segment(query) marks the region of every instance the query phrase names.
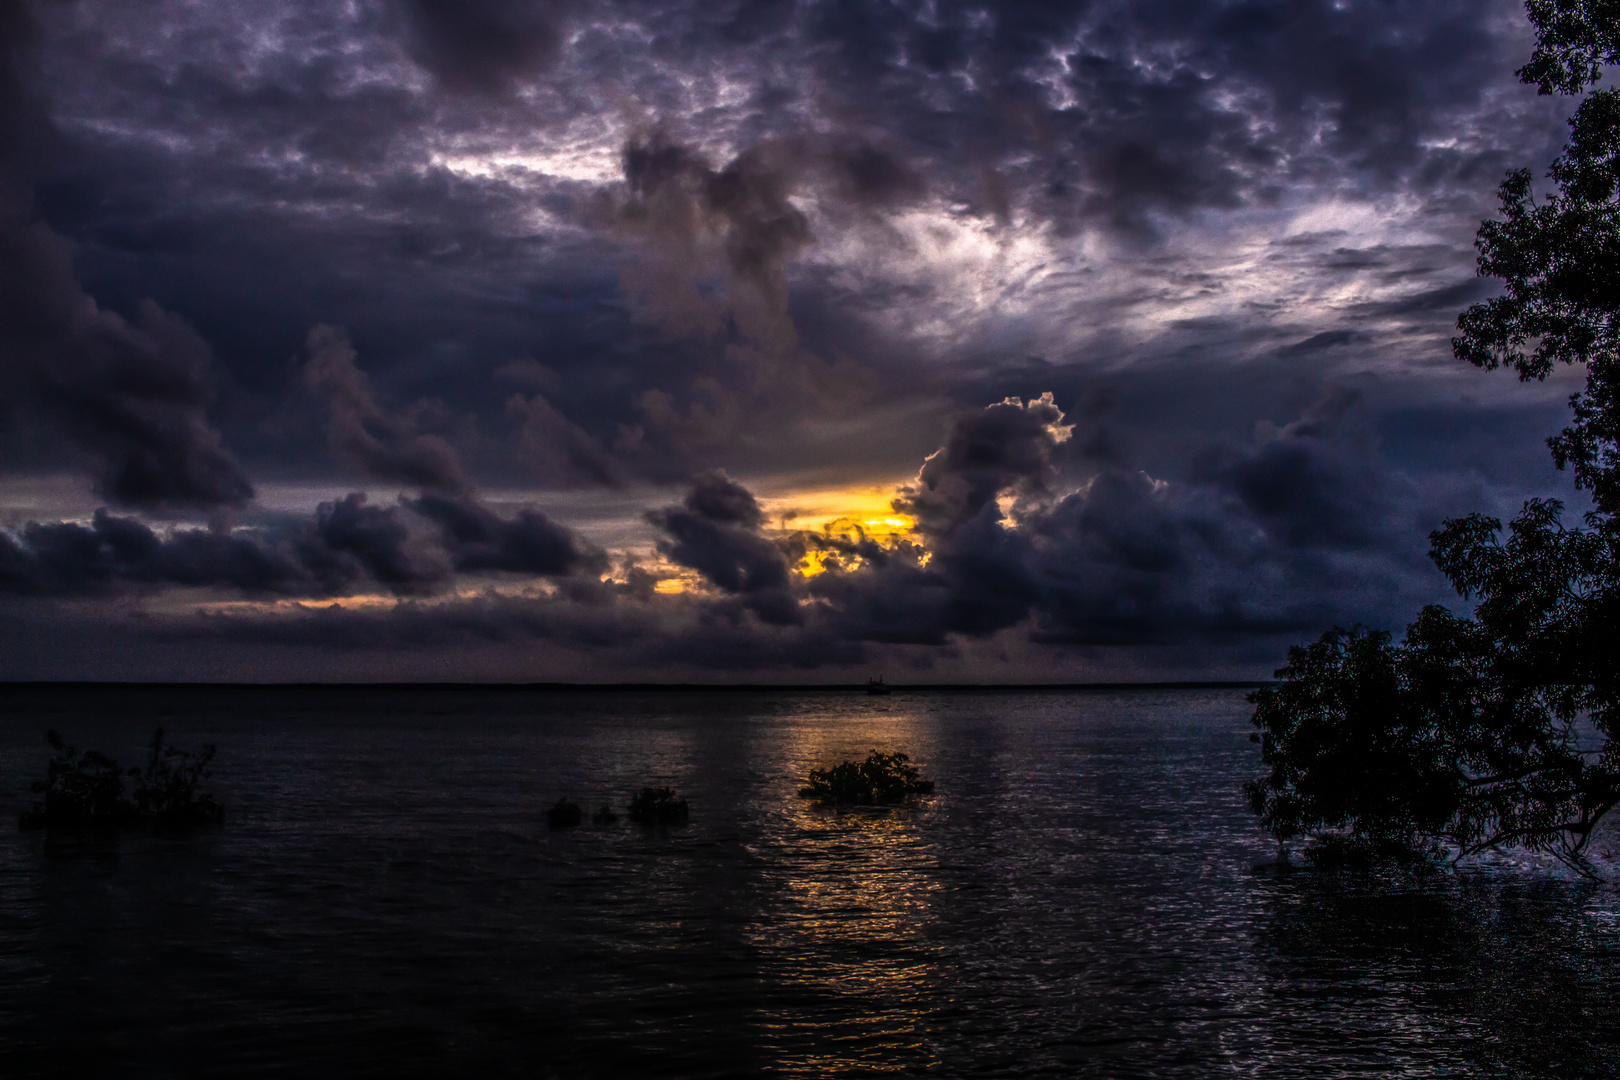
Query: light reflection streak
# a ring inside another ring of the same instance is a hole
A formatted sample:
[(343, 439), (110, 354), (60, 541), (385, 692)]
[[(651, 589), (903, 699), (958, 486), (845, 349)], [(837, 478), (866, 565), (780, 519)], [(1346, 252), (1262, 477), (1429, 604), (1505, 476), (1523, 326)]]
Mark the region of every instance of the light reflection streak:
[[(778, 1043), (778, 1064), (787, 1075), (824, 1076), (847, 1070), (880, 1073), (908, 1072), (942, 1065), (930, 1044), (929, 1025), (944, 977), (940, 952), (929, 934), (941, 885), (936, 847), (924, 825), (934, 808), (932, 799), (901, 808), (834, 810), (794, 795), (785, 813), (786, 848), (778, 856), (778, 916), (753, 927), (754, 942), (785, 984), (792, 986), (796, 1008), (770, 1011), (756, 1018), (767, 1037)], [(925, 759), (930, 740), (922, 729), (922, 715), (891, 709), (874, 709), (854, 740), (846, 717), (835, 741), (825, 739), (828, 728), (801, 729), (787, 751), (798, 778), (812, 768), (864, 756), (871, 748), (898, 749)], [(847, 1014), (852, 1009), (860, 1014), (859, 1035), (850, 1035)], [(841, 1017), (832, 1030), (822, 1032), (826, 1016)]]

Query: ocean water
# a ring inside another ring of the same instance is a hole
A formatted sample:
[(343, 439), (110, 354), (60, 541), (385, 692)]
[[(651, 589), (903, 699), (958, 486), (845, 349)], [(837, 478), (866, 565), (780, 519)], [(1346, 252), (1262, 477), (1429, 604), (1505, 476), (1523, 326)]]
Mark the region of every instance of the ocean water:
[[(0, 1075), (234, 1076), (934, 1076), (1265, 1077), (1407, 1076), (1612, 1077), (1620, 1074), (1620, 895), (1524, 859), (1420, 878), (1278, 874), (1257, 868), (1276, 854), (1245, 808), (1239, 784), (1258, 769), (1241, 691), (967, 692), (568, 692), (501, 689), (8, 690), (0, 700), (0, 810), (21, 810), (29, 778), (44, 771), (46, 727), (133, 763), (157, 723), (180, 745), (218, 744), (213, 790), (227, 806), (226, 824), (186, 837), (67, 838), (0, 825)], [(833, 813), (796, 796), (806, 771), (875, 749), (906, 751), (939, 791), (906, 810)], [(627, 795), (645, 783), (675, 786), (692, 805), (686, 826), (646, 827), (625, 820)], [(620, 823), (551, 831), (543, 811), (564, 793), (588, 808), (614, 803)]]

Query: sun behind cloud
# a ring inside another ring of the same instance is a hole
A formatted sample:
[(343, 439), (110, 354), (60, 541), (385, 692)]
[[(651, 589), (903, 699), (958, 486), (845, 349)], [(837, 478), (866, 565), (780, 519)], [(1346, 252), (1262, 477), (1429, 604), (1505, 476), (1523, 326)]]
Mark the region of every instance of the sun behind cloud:
[[(915, 521), (911, 516), (896, 510), (893, 504), (899, 484), (850, 487), (810, 488), (789, 491), (759, 500), (771, 528), (783, 536), (796, 532), (823, 533), (847, 539), (857, 535), (881, 541), (894, 537), (909, 535), (915, 528)], [(828, 552), (813, 549), (806, 551), (795, 567), (800, 574), (808, 577), (824, 572)]]
[(769, 522), (782, 532), (799, 530), (820, 531), (830, 527), (836, 530), (858, 527), (869, 536), (877, 537), (908, 533), (916, 524), (911, 517), (894, 509), (893, 502), (900, 484), (841, 488), (835, 487), (792, 490), (758, 498)]

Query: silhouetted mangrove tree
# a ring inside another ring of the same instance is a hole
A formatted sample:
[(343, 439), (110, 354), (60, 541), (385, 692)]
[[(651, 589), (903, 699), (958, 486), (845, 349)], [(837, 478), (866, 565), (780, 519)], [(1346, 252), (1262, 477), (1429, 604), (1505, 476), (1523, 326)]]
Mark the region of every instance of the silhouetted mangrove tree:
[[(1549, 852), (1584, 873), (1592, 874), (1588, 851), (1596, 826), (1620, 801), (1620, 749), (1616, 740), (1620, 634), (1620, 259), (1620, 90), (1588, 92), (1570, 120), (1571, 140), (1549, 171), (1557, 191), (1535, 199), (1529, 170), (1512, 172), (1500, 189), (1501, 219), (1483, 223), (1478, 235), (1479, 273), (1501, 279), (1505, 292), (1464, 312), (1452, 343), (1456, 356), (1487, 370), (1505, 365), (1525, 380), (1545, 378), (1559, 362), (1586, 366), (1586, 389), (1570, 399), (1575, 422), (1549, 441), (1555, 462), (1592, 496), (1582, 527), (1566, 526), (1558, 500), (1531, 499), (1503, 535), (1501, 521), (1478, 514), (1448, 521), (1431, 536), (1431, 557), (1465, 599), (1477, 601), (1472, 619), (1433, 605), (1425, 609), (1397, 645), (1384, 633), (1333, 629), (1311, 646), (1292, 648), (1280, 685), (1256, 692), (1254, 723), (1269, 773), (1246, 786), (1253, 808), (1278, 840), (1311, 837), (1324, 857), (1361, 859), (1431, 851), (1458, 857), (1501, 845)], [(1527, 11), (1538, 32), (1538, 49), (1518, 76), (1546, 93), (1582, 94), (1620, 57), (1620, 5), (1579, 0), (1530, 0)]]
[(874, 749), (863, 762), (847, 761), (827, 769), (812, 770), (808, 776), (809, 785), (801, 789), (800, 795), (833, 804), (858, 805), (894, 805), (904, 802), (909, 795), (933, 793), (934, 783), (920, 777), (918, 768), (909, 764), (909, 757), (903, 753), (886, 754)]
[(689, 818), (688, 802), (668, 787), (645, 787), (633, 796), (629, 808), (629, 818), (635, 822), (668, 824), (684, 822)]
[(547, 818), (549, 826), (554, 829), (579, 825), (582, 818), (582, 812), (581, 807), (564, 796), (547, 809)]
[[(56, 730), (47, 731), (47, 742), (56, 753), (48, 764), (45, 778), (33, 781), (30, 790), (40, 797), (19, 817), (22, 828), (75, 828), (108, 829), (143, 824), (177, 827), (220, 822), (224, 808), (209, 795), (198, 791), (200, 782), (212, 775), (208, 768), (217, 750), (212, 744), (205, 744), (199, 752), (188, 751), (164, 744), (164, 730), (159, 726), (151, 739), (146, 767), (122, 768), (115, 760), (95, 750), (80, 751), (65, 742)], [(132, 782), (128, 797), (125, 791), (126, 777)]]

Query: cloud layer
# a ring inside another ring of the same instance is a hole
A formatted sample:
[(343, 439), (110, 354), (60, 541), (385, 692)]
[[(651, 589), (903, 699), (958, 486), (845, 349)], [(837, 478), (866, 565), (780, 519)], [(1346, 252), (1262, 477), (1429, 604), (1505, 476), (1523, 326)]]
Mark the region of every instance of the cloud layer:
[[(506, 678), (547, 667), (603, 679), (815, 671), (832, 679), (886, 661), (962, 678), (1089, 678), (1121, 670), (1266, 674), (1283, 644), (1335, 621), (1395, 626), (1445, 589), (1423, 558), (1427, 532), (1452, 512), (1511, 512), (1525, 495), (1564, 491), (1540, 444), (1561, 422), (1563, 386), (1521, 387), (1456, 365), (1446, 345), (1456, 313), (1491, 287), (1473, 276), (1472, 236), (1504, 169), (1551, 159), (1567, 105), (1513, 81), (1532, 41), (1515, 0), (1282, 0), (963, 4), (365, 0), (345, 5), (0, 1), (0, 604), (23, 644), (10, 674), (95, 673), (50, 641), (115, 640), (157, 665), (216, 650), (213, 670), (237, 670), (238, 642), (274, 643), (276, 673), (322, 672), (328, 646), (401, 673), (433, 662)], [(890, 489), (894, 526), (787, 527), (799, 492)], [(55, 517), (7, 495), (56, 486)]]

